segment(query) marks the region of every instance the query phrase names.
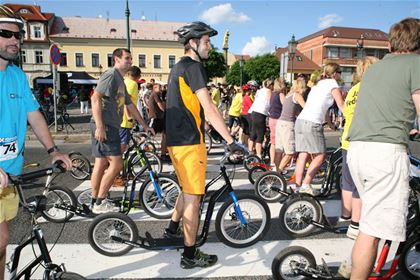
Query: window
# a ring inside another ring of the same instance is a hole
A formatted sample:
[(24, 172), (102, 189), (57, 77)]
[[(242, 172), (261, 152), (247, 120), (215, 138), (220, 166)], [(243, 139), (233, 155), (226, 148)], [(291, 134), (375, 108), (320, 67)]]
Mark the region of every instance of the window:
[(38, 50), (35, 50), (35, 63), (38, 64), (43, 64), (43, 55), (42, 51)]
[(309, 55), (311, 61), (313, 58), (313, 51), (311, 48), (310, 53), (310, 57)]
[(349, 48), (340, 48), (340, 58), (351, 58), (351, 49)]
[(107, 66), (109, 67), (113, 67), (112, 54), (107, 54)]
[(81, 53), (77, 53), (75, 54), (76, 62), (76, 67), (80, 67), (84, 66), (83, 59), (83, 54)]
[(60, 66), (67, 66), (67, 53), (61, 53), (60, 62)]
[(375, 53), (375, 49), (367, 48), (365, 48), (364, 51), (364, 55), (367, 56), (376, 56)]
[(21, 61), (22, 63), (26, 63), (26, 50), (21, 50)]
[(338, 58), (338, 48), (336, 47), (329, 47), (327, 50), (327, 57), (330, 58)]
[(161, 68), (161, 56), (159, 55), (154, 55), (154, 68)]
[(95, 53), (93, 53), (92, 56), (92, 67), (99, 67), (99, 54)]
[(169, 55), (169, 68), (172, 68), (174, 66), (175, 62), (175, 55)]
[(141, 68), (145, 68), (146, 66), (146, 55), (142, 54), (139, 54), (138, 58), (139, 60), (139, 67)]
[(33, 34), (34, 38), (41, 38), (41, 27), (39, 26), (34, 26), (33, 29)]

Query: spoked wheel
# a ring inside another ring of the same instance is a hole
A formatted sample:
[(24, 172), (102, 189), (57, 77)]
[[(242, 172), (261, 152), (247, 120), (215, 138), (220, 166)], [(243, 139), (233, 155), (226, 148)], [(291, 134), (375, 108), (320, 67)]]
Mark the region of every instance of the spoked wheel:
[(78, 180), (84, 180), (88, 179), (92, 171), (90, 162), (86, 157), (79, 153), (70, 153), (69, 155), (72, 165), (72, 169), (70, 172), (71, 176)]
[(419, 234), (415, 232), (407, 241), (401, 253), (399, 260), (399, 268), (405, 276), (409, 279), (420, 279), (420, 239)]
[(285, 249), (278, 253), (274, 259), (271, 266), (272, 270), (273, 278), (277, 280), (292, 280), (305, 279), (305, 277), (296, 273), (300, 269), (305, 270), (309, 268), (316, 268), (316, 263), (315, 258), (311, 252), (305, 248), (300, 246), (293, 246)]
[(143, 183), (140, 189), (139, 194), (139, 198), (140, 204), (143, 208), (146, 213), (151, 216), (158, 219), (163, 219), (170, 218), (174, 210), (176, 201), (178, 196), (181, 192), (181, 189), (177, 181), (176, 177), (169, 175), (161, 174), (157, 174), (157, 179), (156, 186), (152, 181), (150, 177)]
[(322, 214), (322, 210), (313, 197), (307, 194), (299, 194), (288, 199), (283, 205), (281, 209), (279, 214), (279, 218), (280, 226), (284, 232), (293, 237), (301, 237), (309, 235), (315, 227), (311, 222), (313, 220), (317, 222), (321, 221)]
[[(129, 162), (130, 166), (131, 164), (131, 173), (134, 177), (139, 174), (139, 173), (144, 172), (139, 178), (140, 180), (144, 180), (148, 177), (148, 173), (143, 171), (147, 168), (146, 164), (145, 159), (142, 158), (140, 154), (134, 154), (130, 157)], [(150, 164), (153, 171), (157, 174), (161, 172), (162, 172), (162, 165), (161, 161), (157, 155), (151, 152), (145, 152), (145, 155)]]
[(143, 149), (145, 151), (153, 153), (156, 153), (156, 147), (154, 143), (150, 141), (146, 141), (141, 145), (141, 149)]
[[(43, 193), (47, 200), (46, 209), (41, 212), (41, 215), (47, 220), (51, 222), (58, 223), (66, 222), (72, 218), (75, 213), (69, 212), (70, 208), (76, 209), (77, 205), (77, 201), (75, 196), (73, 192), (66, 187), (56, 186), (52, 186), (48, 188)], [(64, 210), (68, 208), (69, 210)]]
[(253, 168), (252, 167), (256, 166), (257, 163), (262, 163), (262, 161), (258, 156), (254, 155), (249, 155), (244, 159), (243, 164), (244, 168), (248, 171), (249, 171)]
[(264, 167), (260, 166), (255, 166), (249, 171), (248, 176), (248, 178), (251, 184), (254, 184), (257, 180), (260, 177), (267, 171)]
[[(262, 239), (268, 230), (271, 216), (268, 205), (260, 198), (251, 194), (239, 194), (237, 197), (237, 203), (241, 209), (235, 209), (235, 203), (230, 199), (223, 204), (219, 210), (216, 219), (216, 233), (220, 241), (231, 247), (238, 248), (244, 248), (256, 243), (257, 242)], [(245, 220), (241, 221), (241, 214), (244, 219)]]
[(123, 213), (105, 213), (96, 217), (91, 224), (88, 231), (88, 237), (89, 243), (95, 251), (101, 254), (112, 257), (117, 256), (121, 256), (129, 252), (134, 247), (114, 240), (111, 237), (115, 237), (134, 242), (136, 242), (138, 238), (138, 230), (136, 225), (133, 220)]
[(81, 280), (86, 279), (86, 278), (76, 273), (71, 272), (63, 271), (62, 267), (55, 264), (49, 264), (44, 272), (43, 280)]
[(77, 202), (81, 205), (85, 204), (88, 205), (91, 203), (92, 199), (92, 193), (90, 188), (81, 192), (77, 197)]
[(274, 171), (269, 171), (260, 176), (255, 183), (254, 186), (256, 194), (267, 202), (270, 203), (275, 202), (279, 202), (286, 197), (277, 190), (286, 191), (287, 185), (286, 181), (283, 176), (279, 173)]

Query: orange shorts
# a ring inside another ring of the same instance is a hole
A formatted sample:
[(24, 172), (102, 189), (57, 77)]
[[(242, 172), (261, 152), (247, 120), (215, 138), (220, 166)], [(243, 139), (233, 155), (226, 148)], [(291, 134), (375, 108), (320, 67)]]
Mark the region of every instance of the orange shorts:
[(197, 144), (199, 145), (180, 146), (176, 146), (168, 147), (168, 151), (181, 187), (182, 191), (189, 194), (202, 195), (205, 193), (205, 178), (207, 166), (207, 153), (205, 144)]

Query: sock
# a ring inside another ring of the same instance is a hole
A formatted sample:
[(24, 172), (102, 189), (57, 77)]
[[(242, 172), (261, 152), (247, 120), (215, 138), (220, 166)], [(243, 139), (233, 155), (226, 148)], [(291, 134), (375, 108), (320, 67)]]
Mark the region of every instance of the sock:
[(196, 248), (196, 246), (195, 245), (191, 246), (188, 246), (184, 245), (184, 251), (183, 256), (190, 259), (193, 259), (195, 254)]
[(96, 205), (101, 205), (101, 204), (104, 199), (105, 198), (97, 198), (96, 201)]
[(90, 205), (92, 206), (96, 203), (97, 199), (98, 198), (94, 198), (92, 197)]
[(180, 222), (178, 221), (179, 222), (174, 222), (171, 218), (169, 225), (167, 229), (169, 229), (167, 230), (174, 234), (177, 232)]
[(359, 227), (359, 223), (357, 222), (351, 221), (350, 226), (355, 229), (358, 229)]
[(345, 220), (349, 220), (352, 218), (350, 216), (346, 217), (346, 216), (341, 215), (341, 219)]

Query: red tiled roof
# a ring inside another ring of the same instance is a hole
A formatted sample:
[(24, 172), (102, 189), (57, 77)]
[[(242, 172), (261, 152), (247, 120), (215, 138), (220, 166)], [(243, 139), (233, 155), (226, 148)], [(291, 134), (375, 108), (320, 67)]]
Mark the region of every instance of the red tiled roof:
[(340, 38), (359, 39), (362, 34), (366, 40), (388, 41), (388, 37), (387, 33), (377, 29), (356, 28), (346, 27), (339, 27), (333, 26), (328, 28), (327, 28), (314, 33), (304, 37), (298, 40), (298, 42), (303, 42), (319, 36), (336, 38)]
[[(24, 20), (29, 21), (47, 21), (55, 15), (51, 13), (42, 13), (41, 11), (41, 7), (36, 5), (13, 4), (12, 4), (4, 4), (13, 10), (14, 12), (19, 14)], [(26, 11), (28, 12), (23, 12)]]
[[(320, 67), (306, 56), (299, 51), (297, 49), (296, 52), (295, 57), (293, 63), (295, 69), (306, 70), (315, 70), (320, 68)], [(275, 56), (279, 59), (281, 58), (281, 54), (288, 52), (288, 48), (277, 48), (275, 52)], [(289, 59), (288, 63), (291, 64), (291, 62)]]

